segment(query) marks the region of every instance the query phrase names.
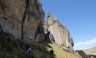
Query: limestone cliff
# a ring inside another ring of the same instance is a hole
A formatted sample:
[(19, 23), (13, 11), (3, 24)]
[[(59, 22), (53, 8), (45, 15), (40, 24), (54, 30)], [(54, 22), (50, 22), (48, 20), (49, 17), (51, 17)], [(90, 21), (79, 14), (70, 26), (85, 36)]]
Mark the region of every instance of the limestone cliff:
[(69, 52), (74, 52), (73, 48), (74, 44), (73, 40), (68, 30), (65, 25), (60, 23), (56, 17), (49, 14), (48, 13), (47, 22), (48, 26), (47, 27), (49, 32), (50, 30), (50, 32), (53, 36), (56, 44), (61, 46), (66, 50), (71, 51)]
[(32, 42), (35, 42), (37, 36), (41, 34), (44, 36), (43, 34), (44, 34), (43, 26), (44, 16), (44, 11), (42, 9), (42, 5), (39, 0), (0, 0), (0, 24), (2, 28), (4, 31), (5, 32), (13, 34), (15, 38), (19, 38), (26, 39)]

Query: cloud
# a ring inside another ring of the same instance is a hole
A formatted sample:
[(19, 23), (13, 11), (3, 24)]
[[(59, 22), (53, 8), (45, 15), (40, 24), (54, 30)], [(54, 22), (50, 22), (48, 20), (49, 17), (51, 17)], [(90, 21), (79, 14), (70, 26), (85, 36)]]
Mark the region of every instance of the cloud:
[(94, 39), (84, 42), (80, 42), (75, 44), (74, 46), (77, 47), (75, 46), (87, 45), (96, 43), (96, 38), (92, 38)]

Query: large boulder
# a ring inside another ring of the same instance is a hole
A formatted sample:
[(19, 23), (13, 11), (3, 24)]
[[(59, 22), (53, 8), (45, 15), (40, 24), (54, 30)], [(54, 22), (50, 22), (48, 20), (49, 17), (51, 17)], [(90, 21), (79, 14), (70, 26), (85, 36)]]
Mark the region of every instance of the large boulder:
[(81, 58), (88, 58), (86, 54), (84, 54), (86, 53), (81, 50), (77, 50), (75, 51), (76, 55), (77, 55)]

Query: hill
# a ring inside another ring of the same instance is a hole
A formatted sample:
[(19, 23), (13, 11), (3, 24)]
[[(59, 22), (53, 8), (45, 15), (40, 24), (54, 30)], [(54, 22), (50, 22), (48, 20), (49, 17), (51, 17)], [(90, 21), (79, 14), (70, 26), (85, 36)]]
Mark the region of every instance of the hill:
[(96, 47), (92, 47), (94, 48), (90, 48), (83, 51), (87, 54), (91, 54), (96, 55)]
[[(74, 54), (63, 50), (63, 49), (58, 46), (54, 44), (49, 44), (53, 49), (54, 50), (54, 54), (56, 58), (80, 58), (78, 57)], [(49, 50), (51, 49), (49, 48), (48, 48)]]
[[(6, 33), (4, 33), (5, 34), (7, 34), (3, 37), (0, 37), (0, 58), (78, 58), (75, 54), (65, 51), (61, 48), (53, 43), (46, 42), (42, 43), (30, 43), (25, 40), (18, 40), (11, 37)], [(25, 51), (23, 47), (22, 49), (22, 46), (26, 47), (24, 46), (29, 45), (31, 47), (32, 47), (31, 53), (27, 53), (25, 48)], [(51, 53), (50, 55), (50, 51), (49, 53), (50, 49), (53, 49), (54, 53), (53, 56)], [(19, 41), (20, 42), (18, 46), (14, 43), (17, 41)], [(37, 52), (37, 50), (40, 50), (40, 52)], [(2, 34), (3, 35), (3, 32)]]

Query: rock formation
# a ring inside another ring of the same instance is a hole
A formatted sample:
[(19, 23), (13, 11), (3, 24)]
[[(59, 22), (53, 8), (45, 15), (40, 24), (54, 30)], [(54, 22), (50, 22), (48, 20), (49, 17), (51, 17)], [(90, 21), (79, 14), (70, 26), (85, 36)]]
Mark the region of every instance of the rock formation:
[(44, 21), (44, 26), (43, 24), (44, 27), (44, 31), (46, 35), (48, 31), (47, 21)]
[(35, 42), (36, 38), (37, 38), (38, 34), (43, 34), (44, 37), (43, 23), (44, 19), (44, 11), (42, 9), (42, 4), (38, 1), (40, 0), (0, 0), (0, 24), (2, 28), (4, 31), (4, 32), (11, 33), (13, 35), (15, 36), (13, 37), (20, 39), (20, 38), (22, 39), (26, 39), (32, 42)]
[(71, 52), (74, 52), (73, 48), (74, 44), (73, 40), (68, 30), (64, 24), (61, 24), (55, 16), (50, 15), (50, 12), (47, 17), (47, 27), (49, 32), (50, 30), (50, 32), (53, 36), (56, 44), (61, 46), (67, 50)]
[(87, 57), (90, 58), (96, 58), (96, 55), (94, 55), (88, 54)]
[(86, 54), (84, 54), (86, 53), (81, 50), (76, 50), (75, 52), (77, 56), (79, 56), (81, 58), (88, 58)]

